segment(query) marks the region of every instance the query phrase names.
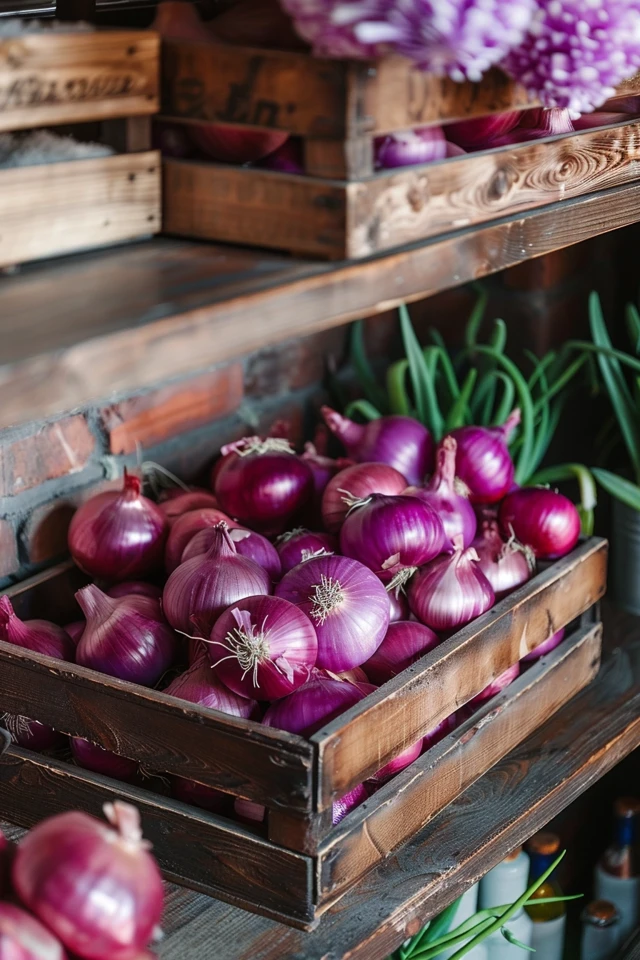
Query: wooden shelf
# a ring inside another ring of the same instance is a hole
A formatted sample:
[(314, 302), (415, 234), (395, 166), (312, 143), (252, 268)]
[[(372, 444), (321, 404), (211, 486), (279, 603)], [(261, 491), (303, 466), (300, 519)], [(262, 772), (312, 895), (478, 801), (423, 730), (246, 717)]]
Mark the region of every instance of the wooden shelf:
[(0, 379), (0, 427), (51, 416), (113, 394), (144, 388), (168, 377), (186, 375), (288, 338), (311, 333), (396, 306), (399, 302), (416, 300), (566, 246), (631, 224), (640, 220), (640, 184), (630, 184), (548, 206), (354, 263), (317, 263), (238, 247), (160, 239), (30, 266), (0, 281), (0, 312), (4, 331)]

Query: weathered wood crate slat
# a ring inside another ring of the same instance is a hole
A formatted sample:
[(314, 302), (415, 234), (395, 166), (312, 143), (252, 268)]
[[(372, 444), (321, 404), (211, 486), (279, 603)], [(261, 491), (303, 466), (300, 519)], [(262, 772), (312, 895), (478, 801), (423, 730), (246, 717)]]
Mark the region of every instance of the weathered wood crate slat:
[[(601, 631), (592, 614), (606, 586), (606, 541), (591, 537), (564, 559), (552, 564), (516, 592), (308, 740), (180, 701), (167, 695), (0, 643), (0, 706), (3, 712), (26, 715), (140, 761), (149, 770), (189, 777), (230, 794), (264, 804), (267, 810), (266, 836), (259, 838), (237, 824), (142, 790), (111, 784), (112, 791), (133, 798), (153, 824), (150, 836), (168, 874), (216, 896), (297, 925), (308, 926), (355, 881), (406, 840), (583, 687), (597, 672)], [(459, 728), (333, 828), (332, 803), (411, 745), (552, 633), (582, 617), (582, 621), (554, 652), (534, 666)], [(0, 765), (0, 818), (12, 804), (29, 823), (66, 803), (94, 810), (104, 796), (104, 779), (52, 761), (11, 751)], [(63, 623), (78, 617), (73, 594), (84, 578), (68, 563), (7, 590), (21, 617), (46, 616)], [(41, 788), (22, 805), (19, 796), (35, 778)], [(202, 849), (193, 857), (183, 838), (195, 834)], [(245, 866), (253, 882), (244, 883)]]

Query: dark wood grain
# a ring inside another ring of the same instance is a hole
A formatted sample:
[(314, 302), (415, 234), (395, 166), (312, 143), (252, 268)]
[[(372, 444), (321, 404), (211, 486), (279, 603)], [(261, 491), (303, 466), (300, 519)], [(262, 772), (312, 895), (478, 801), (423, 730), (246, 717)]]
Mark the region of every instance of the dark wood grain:
[(469, 230), (461, 231), (357, 264), (315, 264), (260, 252), (165, 239), (27, 269), (20, 275), (4, 279), (0, 288), (0, 307), (5, 331), (0, 379), (0, 427), (51, 416), (117, 392), (143, 389), (169, 377), (186, 375), (296, 335), (312, 333), (409, 302), (637, 221), (640, 185), (630, 185), (567, 201)]
[(591, 538), (578, 546), (574, 552), (551, 566), (399, 675), (311, 737), (319, 752), (318, 809), (324, 809), (432, 729), (545, 639), (577, 617), (599, 600), (606, 590), (607, 543), (597, 538)]

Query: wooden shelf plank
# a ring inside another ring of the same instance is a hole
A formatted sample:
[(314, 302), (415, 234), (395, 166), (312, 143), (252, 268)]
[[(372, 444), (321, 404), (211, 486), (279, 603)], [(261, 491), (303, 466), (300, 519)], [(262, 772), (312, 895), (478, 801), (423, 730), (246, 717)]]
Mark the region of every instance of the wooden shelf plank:
[(316, 263), (244, 248), (162, 239), (30, 266), (0, 282), (0, 311), (4, 332), (0, 379), (0, 428), (53, 415), (113, 394), (148, 387), (165, 378), (186, 375), (291, 337), (309, 334), (453, 287), (551, 251), (631, 224), (640, 220), (640, 184), (630, 184), (548, 206), (354, 263)]

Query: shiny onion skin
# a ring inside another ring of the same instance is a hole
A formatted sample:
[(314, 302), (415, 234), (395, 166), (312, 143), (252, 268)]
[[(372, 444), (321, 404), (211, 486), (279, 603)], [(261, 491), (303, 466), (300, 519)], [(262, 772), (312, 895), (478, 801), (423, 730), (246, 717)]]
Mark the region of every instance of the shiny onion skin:
[(66, 960), (67, 956), (60, 941), (37, 919), (20, 907), (2, 902), (0, 906), (0, 960)]
[(418, 567), (435, 558), (442, 550), (445, 544), (445, 535), (442, 521), (432, 506), (413, 496), (391, 496), (373, 493), (365, 500), (353, 505), (342, 526), (340, 533), (340, 546), (342, 554), (358, 561), (368, 567), (386, 584), (392, 581), (405, 582)]
[(397, 131), (374, 138), (374, 165), (376, 169), (389, 169), (433, 162), (445, 158), (447, 150), (445, 136), (441, 127), (436, 126)]
[(265, 822), (266, 810), (264, 805), (248, 800), (241, 798), (235, 798), (233, 806), (235, 817), (239, 821), (254, 827)]
[[(276, 548), (262, 535), (243, 527), (233, 526), (229, 531), (229, 535), (239, 555), (254, 561), (266, 571), (273, 582), (279, 581), (281, 574), (281, 562)], [(213, 528), (207, 528), (196, 533), (184, 549), (182, 556), (182, 563), (193, 557), (206, 554), (215, 538), (215, 532)]]
[(330, 534), (322, 532), (313, 532), (301, 527), (287, 532), (277, 538), (276, 545), (280, 560), (283, 575), (303, 561), (308, 559), (317, 552), (332, 553), (337, 552), (338, 546), (337, 538)]
[(81, 637), (86, 625), (86, 621), (80, 620), (65, 625), (64, 629), (76, 647)]
[(455, 536), (462, 535), (465, 548), (470, 545), (476, 533), (477, 525), (475, 512), (467, 497), (457, 491), (455, 474), (457, 446), (456, 440), (451, 436), (446, 436), (436, 450), (436, 465), (432, 477), (424, 487), (408, 487), (404, 494), (416, 497), (428, 504), (436, 511), (442, 522), (446, 538), (451, 542)]
[(125, 581), (109, 588), (106, 592), (109, 597), (114, 598), (120, 598), (125, 596), (136, 595), (151, 598), (159, 601), (162, 596), (162, 588), (145, 581)]
[(258, 721), (261, 710), (256, 702), (236, 694), (226, 687), (217, 676), (206, 656), (201, 656), (186, 671), (173, 680), (164, 692), (171, 696), (234, 716)]
[(357, 685), (341, 680), (335, 680), (316, 671), (309, 681), (289, 696), (272, 704), (267, 710), (262, 721), (264, 725), (309, 737), (376, 689), (373, 685)]
[(218, 509), (219, 505), (216, 497), (211, 492), (204, 490), (198, 491), (179, 491), (178, 494), (170, 497), (159, 504), (159, 508), (167, 518), (171, 526), (180, 516), (193, 510), (202, 509)]
[(565, 629), (563, 628), (553, 634), (535, 648), (528, 654), (522, 658), (522, 663), (531, 663), (536, 661), (556, 648), (562, 641), (565, 635)]
[(500, 507), (499, 520), (501, 531), (505, 537), (514, 536), (522, 543), (531, 548), (537, 559), (560, 559), (574, 548), (580, 535), (581, 526), (578, 512), (575, 506), (567, 497), (550, 489), (537, 487), (515, 489), (506, 496)]
[(217, 620), (211, 633), (210, 641), (206, 646), (207, 653), (217, 675), (228, 688), (240, 696), (262, 700), (276, 700), (291, 693), (309, 679), (317, 658), (318, 644), (315, 629), (309, 618), (294, 604), (280, 598), (271, 596), (255, 596), (241, 600), (229, 607)]
[(399, 621), (390, 623), (384, 639), (372, 657), (363, 664), (363, 669), (372, 683), (382, 685), (414, 663), (441, 642), (437, 635), (428, 627), (416, 621)]
[(239, 522), (266, 535), (280, 534), (311, 500), (314, 492), (314, 479), (312, 469), (306, 461), (296, 455), (288, 441), (281, 438), (270, 438), (263, 440), (257, 437), (250, 437), (222, 448), (223, 460), (215, 472), (215, 493), (223, 510)]
[(158, 601), (148, 597), (132, 595), (114, 599), (107, 596), (93, 583), (76, 592), (76, 598), (88, 622), (76, 649), (76, 660), (78, 664), (127, 681), (153, 687), (173, 662), (177, 653), (177, 639), (173, 631), (163, 618)]
[(411, 764), (421, 755), (423, 748), (423, 738), (421, 738), (403, 751), (374, 774), (369, 780), (378, 785), (380, 785), (386, 782)]
[(7, 596), (3, 595), (0, 599), (0, 640), (32, 651), (39, 654), (72, 662), (75, 658), (75, 650), (74, 643), (66, 632), (60, 627), (48, 621), (38, 619), (22, 621), (16, 615), (11, 602)]
[(508, 668), (471, 700), (468, 702), (467, 706), (471, 711), (496, 696), (519, 676), (520, 672), (520, 665), (517, 663)]
[(104, 748), (85, 739), (77, 737), (70, 737), (71, 752), (78, 766), (109, 777), (125, 782), (131, 782), (136, 779), (138, 771), (138, 765), (137, 761), (120, 756)]
[(295, 604), (308, 616), (316, 630), (318, 642), (317, 666), (337, 673), (359, 666), (369, 659), (383, 640), (389, 623), (390, 611), (388, 596), (381, 582), (367, 567), (352, 559), (338, 556), (321, 556), (305, 561), (286, 574), (276, 589), (275, 594)]
[(506, 134), (518, 125), (521, 118), (521, 111), (508, 111), (488, 116), (447, 124), (445, 131), (448, 139), (466, 150), (479, 150), (492, 147), (494, 140)]
[(171, 781), (171, 793), (174, 798), (184, 803), (215, 813), (223, 813), (228, 814), (232, 799), (226, 794), (212, 787), (182, 777), (172, 776)]
[(13, 886), (20, 899), (62, 942), (68, 950), (88, 960), (131, 960), (146, 947), (161, 919), (163, 899), (163, 886), (159, 869), (142, 838), (138, 810), (128, 804), (117, 801), (103, 808), (110, 825), (80, 812), (64, 813), (39, 823), (20, 841), (12, 869)]
[(328, 483), (323, 495), (321, 508), (323, 524), (327, 531), (334, 534), (339, 531), (352, 503), (358, 500), (363, 500), (373, 493), (392, 495), (399, 495), (407, 488), (407, 482), (404, 476), (393, 467), (380, 463), (359, 463), (348, 467), (336, 474)]
[(405, 476), (408, 484), (420, 484), (433, 466), (433, 441), (427, 428), (413, 418), (399, 415), (381, 417), (366, 424), (358, 424), (341, 415), (328, 406), (322, 406), (321, 413), (327, 426), (343, 444), (348, 456), (360, 463), (377, 462), (392, 466)]
[(456, 728), (458, 724), (458, 718), (455, 712), (438, 724), (423, 737), (423, 752), (425, 752), (438, 743)]
[(0, 719), (11, 736), (12, 742), (21, 747), (37, 752), (62, 747), (66, 742), (67, 738), (47, 725), (25, 717), (6, 714)]
[(229, 527), (237, 526), (224, 512), (216, 508), (207, 507), (190, 511), (175, 520), (171, 528), (165, 548), (165, 568), (168, 574), (172, 573), (182, 562), (185, 549), (198, 532), (208, 529), (212, 530), (222, 521), (226, 522)]
[(392, 588), (387, 590), (390, 604), (390, 622), (409, 620), (410, 612), (408, 601), (405, 593), (399, 589)]
[(333, 802), (332, 815), (332, 824), (335, 825), (342, 821), (350, 811), (363, 803), (369, 796), (368, 790), (364, 784), (359, 784), (351, 791), (341, 798)]
[(301, 458), (310, 466), (313, 475), (314, 491), (310, 512), (316, 513), (320, 512), (323, 494), (330, 480), (343, 469), (352, 465), (353, 461), (347, 458), (340, 458), (334, 459), (319, 453), (314, 443), (306, 442)]
[(474, 426), (465, 426), (453, 431), (451, 435), (457, 441), (456, 474), (469, 490), (469, 498), (472, 503), (493, 503), (501, 500), (512, 487), (514, 475), (514, 466), (507, 447), (510, 436), (520, 421), (520, 411), (516, 408), (501, 427), (489, 428)]
[(437, 632), (456, 630), (470, 622), (493, 606), (495, 599), (493, 590), (480, 568), (474, 548), (463, 549), (458, 544), (452, 555), (441, 555), (421, 569), (410, 582), (408, 592), (410, 608), (419, 621)]
[(481, 522), (479, 534), (472, 543), (478, 555), (480, 567), (494, 590), (496, 601), (506, 596), (519, 586), (528, 581), (535, 571), (535, 559), (530, 549), (522, 546), (512, 538), (506, 542), (501, 538), (497, 521), (489, 520)]
[(157, 505), (141, 494), (141, 482), (138, 477), (129, 474), (125, 472), (122, 492), (110, 491), (98, 494), (81, 505), (72, 518), (68, 535), (69, 550), (76, 564), (92, 577), (100, 577), (113, 581), (143, 579), (161, 566), (164, 546), (168, 530), (168, 521)]

